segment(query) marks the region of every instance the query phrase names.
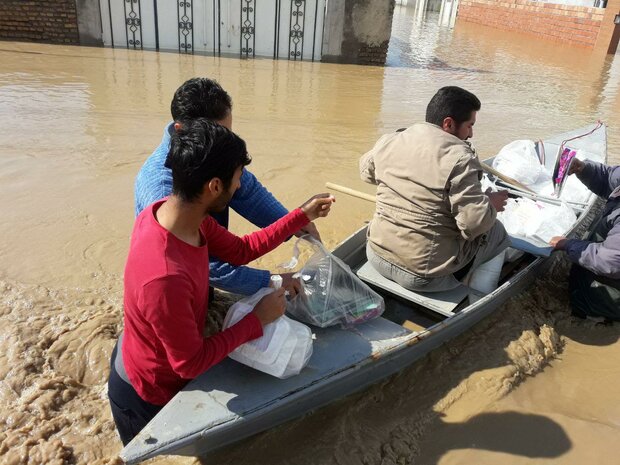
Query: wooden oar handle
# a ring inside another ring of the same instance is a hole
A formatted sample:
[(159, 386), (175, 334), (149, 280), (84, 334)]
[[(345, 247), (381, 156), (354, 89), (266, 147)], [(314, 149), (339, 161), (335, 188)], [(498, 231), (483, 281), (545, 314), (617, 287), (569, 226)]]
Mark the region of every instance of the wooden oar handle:
[(376, 201), (376, 197), (372, 195), (343, 186), (329, 182), (326, 182), (326, 187), (329, 189), (335, 190), (361, 199), (375, 203)]

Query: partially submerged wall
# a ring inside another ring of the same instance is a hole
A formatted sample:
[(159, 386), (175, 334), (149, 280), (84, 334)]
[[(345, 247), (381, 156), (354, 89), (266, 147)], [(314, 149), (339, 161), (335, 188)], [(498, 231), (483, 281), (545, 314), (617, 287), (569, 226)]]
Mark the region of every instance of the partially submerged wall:
[(71, 44), (79, 44), (79, 38), (75, 0), (0, 0), (0, 39), (9, 39), (13, 40)]
[(100, 7), (99, 0), (75, 0), (77, 11), (77, 19), (79, 34), (79, 41), (80, 45), (86, 45), (103, 46), (102, 28)]
[(389, 40), (391, 35), (392, 20), (395, 0), (330, 0), (327, 7), (324, 32), (322, 60), (327, 62), (348, 63), (372, 65), (384, 65), (386, 60)]
[(565, 5), (539, 2), (527, 0), (461, 0), (458, 12), (457, 20), (481, 24), (501, 29), (527, 33), (538, 36), (544, 39), (591, 48), (595, 46), (605, 12), (604, 8)]

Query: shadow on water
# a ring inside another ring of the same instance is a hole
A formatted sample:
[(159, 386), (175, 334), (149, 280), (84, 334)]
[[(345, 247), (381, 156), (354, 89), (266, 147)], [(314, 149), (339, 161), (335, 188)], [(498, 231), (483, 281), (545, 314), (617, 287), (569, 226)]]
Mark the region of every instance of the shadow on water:
[(608, 346), (617, 343), (620, 339), (620, 324), (616, 323), (602, 323), (578, 319), (574, 319), (572, 324), (562, 324), (558, 328), (563, 336), (581, 344), (591, 346)]
[[(465, 449), (482, 450), (502, 453), (531, 458), (557, 458), (571, 449), (572, 444), (566, 433), (557, 423), (542, 415), (526, 414), (515, 412), (504, 412), (502, 413), (485, 413), (477, 415), (464, 422), (454, 423), (444, 423), (437, 427), (443, 435), (450, 437), (449, 448), (445, 447), (447, 441), (437, 442), (431, 438), (427, 439), (428, 447), (425, 457), (425, 465), (435, 465), (450, 450)], [(490, 430), (494, 434), (488, 434)]]

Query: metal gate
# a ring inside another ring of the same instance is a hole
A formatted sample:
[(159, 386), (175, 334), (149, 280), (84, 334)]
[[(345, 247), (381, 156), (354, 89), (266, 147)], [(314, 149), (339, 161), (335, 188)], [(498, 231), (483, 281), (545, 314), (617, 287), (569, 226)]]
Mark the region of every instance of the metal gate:
[(320, 60), (322, 43), (326, 0), (100, 0), (104, 45), (135, 49), (176, 50), (180, 53), (207, 53), (217, 55), (237, 55), (245, 59), (259, 56), (293, 60)]

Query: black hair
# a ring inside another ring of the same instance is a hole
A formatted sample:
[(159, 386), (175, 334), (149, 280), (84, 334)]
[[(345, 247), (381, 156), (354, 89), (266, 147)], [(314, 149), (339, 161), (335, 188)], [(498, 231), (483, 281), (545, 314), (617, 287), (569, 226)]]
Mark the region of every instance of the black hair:
[(192, 78), (183, 83), (176, 91), (171, 103), (171, 112), (173, 120), (179, 122), (199, 118), (207, 118), (214, 121), (219, 121), (226, 117), (232, 108), (232, 103), (231, 98), (225, 90), (214, 80), (206, 78)]
[(234, 173), (239, 167), (246, 166), (252, 161), (247, 151), (245, 142), (238, 136), (226, 128), (205, 118), (198, 119), (186, 122), (176, 133), (172, 134), (170, 146), (165, 165), (172, 170), (173, 184), (172, 193), (188, 203), (197, 199), (203, 191), (204, 185), (214, 178), (220, 178), (226, 190), (230, 187)]
[(459, 125), (471, 118), (472, 112), (481, 110), (481, 101), (472, 93), (466, 90), (456, 86), (447, 86), (439, 89), (429, 102), (426, 111), (426, 122), (434, 124), (442, 127), (445, 118), (450, 117)]

